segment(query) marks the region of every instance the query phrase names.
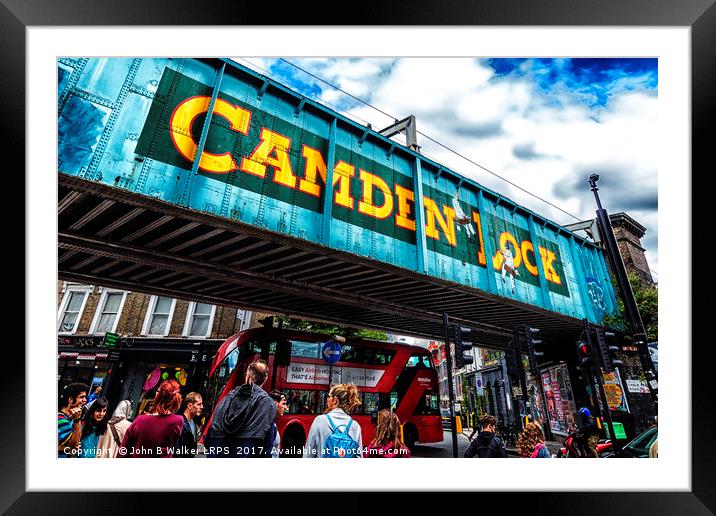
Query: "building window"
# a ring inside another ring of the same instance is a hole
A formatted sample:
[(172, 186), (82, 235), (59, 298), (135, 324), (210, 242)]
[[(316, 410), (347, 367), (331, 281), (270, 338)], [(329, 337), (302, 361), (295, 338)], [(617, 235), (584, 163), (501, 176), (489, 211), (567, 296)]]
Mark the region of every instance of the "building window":
[(188, 309), (184, 332), (184, 336), (195, 337), (208, 337), (211, 332), (215, 311), (215, 306), (208, 304), (191, 302)]
[(160, 336), (168, 336), (174, 311), (176, 300), (167, 297), (151, 296), (142, 332), (143, 335)]
[(97, 334), (109, 333), (115, 333), (121, 311), (125, 301), (127, 293), (122, 291), (105, 290), (102, 293), (95, 316), (90, 329), (90, 333)]
[(63, 297), (58, 315), (58, 333), (75, 333), (79, 324), (80, 318), (85, 306), (90, 291), (90, 287), (67, 287)]

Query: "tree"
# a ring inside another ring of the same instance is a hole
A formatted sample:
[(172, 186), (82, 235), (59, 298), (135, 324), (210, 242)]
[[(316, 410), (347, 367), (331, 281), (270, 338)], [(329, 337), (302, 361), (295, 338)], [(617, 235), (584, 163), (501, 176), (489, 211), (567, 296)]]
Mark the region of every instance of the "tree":
[[(636, 274), (631, 272), (627, 274), (647, 336), (647, 340), (650, 342), (658, 341), (658, 286), (642, 282)], [(623, 301), (618, 299), (619, 315), (613, 316), (612, 314), (604, 317), (604, 325), (615, 328), (625, 328), (624, 305)]]
[(301, 319), (296, 319), (283, 316), (275, 316), (278, 320), (283, 322), (283, 328), (317, 333), (321, 333), (329, 335), (337, 335), (347, 337), (358, 337), (367, 338), (384, 341), (387, 341), (387, 334), (383, 332), (362, 329), (348, 328), (343, 327), (327, 323), (323, 323)]

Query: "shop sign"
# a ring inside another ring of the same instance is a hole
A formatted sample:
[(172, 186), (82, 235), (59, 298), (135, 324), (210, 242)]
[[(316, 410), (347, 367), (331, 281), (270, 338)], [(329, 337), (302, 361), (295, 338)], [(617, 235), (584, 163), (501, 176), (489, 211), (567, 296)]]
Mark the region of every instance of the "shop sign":
[(639, 349), (635, 346), (622, 346), (622, 350), (624, 351), (631, 352), (637, 352), (638, 350)]
[(648, 386), (645, 381), (641, 380), (626, 380), (627, 386), (628, 391), (632, 393), (642, 393), (647, 394), (650, 392)]
[(482, 396), (484, 391), (483, 388), (484, 387), (482, 375), (481, 373), (476, 373), (475, 378), (476, 392), (478, 396)]
[(78, 348), (90, 348), (99, 347), (103, 345), (102, 337), (80, 336), (58, 336), (58, 346), (66, 346)]
[[(359, 387), (376, 387), (384, 372), (384, 370), (336, 366), (332, 368), (332, 382), (352, 383)], [(329, 369), (327, 365), (299, 363), (291, 363), (288, 368), (286, 378), (286, 383), (319, 384), (323, 384), (328, 385)]]

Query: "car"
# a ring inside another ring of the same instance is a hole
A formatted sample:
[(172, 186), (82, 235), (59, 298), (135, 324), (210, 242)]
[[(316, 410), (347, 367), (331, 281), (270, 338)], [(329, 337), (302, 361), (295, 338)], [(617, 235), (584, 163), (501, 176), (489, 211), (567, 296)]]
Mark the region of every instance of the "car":
[(451, 427), (451, 422), (450, 413), (449, 409), (440, 409), (441, 415), (442, 424), (443, 428), (448, 429), (452, 428)]
[(652, 426), (635, 437), (635, 438), (620, 449), (605, 454), (604, 457), (617, 458), (649, 458), (649, 449), (658, 437), (658, 426)]

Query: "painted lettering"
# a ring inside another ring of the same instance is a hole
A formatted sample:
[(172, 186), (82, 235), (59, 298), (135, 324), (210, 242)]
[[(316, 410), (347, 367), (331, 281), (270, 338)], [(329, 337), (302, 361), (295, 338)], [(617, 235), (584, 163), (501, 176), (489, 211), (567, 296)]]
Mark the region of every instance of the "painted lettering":
[[(457, 245), (455, 230), (455, 212), (453, 208), (444, 205), (442, 213), (434, 200), (424, 196), (424, 203), (426, 215), (426, 221), (425, 228), (426, 236), (436, 240), (440, 239), (439, 233), (436, 227), (436, 220), (449, 244), (454, 247)], [(445, 216), (443, 218), (443, 211)]]
[(339, 161), (334, 168), (334, 178), (333, 183), (335, 189), (335, 184), (338, 183), (338, 189), (335, 194), (335, 203), (353, 210), (353, 199), (350, 194), (350, 178), (354, 177), (355, 173), (355, 167), (342, 161)]
[[(513, 265), (516, 270), (519, 267), (522, 261), (521, 248), (516, 239), (510, 232), (502, 232), (499, 238), (499, 248), (502, 249), (509, 243), (514, 248), (513, 257)], [(498, 250), (493, 258), (493, 265), (496, 270), (501, 270), (503, 260), (503, 256)]]
[(274, 132), (264, 127), (261, 132), (261, 141), (248, 158), (243, 158), (241, 164), (241, 170), (255, 175), (259, 177), (265, 177), (267, 166), (272, 166), (274, 169), (274, 174), (273, 181), (291, 188), (295, 188), (297, 179), (292, 170), (288, 154), (290, 148), (291, 140), (284, 136)]
[(544, 273), (547, 280), (556, 284), (561, 284), (561, 279), (554, 268), (554, 261), (557, 259), (554, 252), (543, 247), (540, 246), (538, 247), (542, 261)]
[(535, 257), (534, 249), (533, 245), (531, 241), (526, 240), (522, 242), (521, 249), (522, 255), (526, 269), (534, 276), (538, 276), (538, 269), (534, 261), (531, 262), (528, 258), (528, 252), (532, 254), (533, 258)]
[[(170, 120), (170, 132), (172, 140), (176, 148), (183, 157), (193, 163), (197, 151), (198, 145), (192, 137), (192, 125), (198, 116), (207, 112), (211, 97), (205, 96), (196, 96), (185, 100), (178, 105), (172, 114)], [(250, 124), (251, 112), (230, 103), (222, 99), (217, 99), (214, 106), (214, 115), (222, 116), (230, 122), (232, 129), (247, 136)], [(209, 173), (224, 174), (237, 169), (237, 165), (230, 152), (226, 152), (222, 154), (213, 154), (203, 150), (199, 163), (199, 168)]]
[[(359, 170), (359, 178), (363, 184), (363, 197), (358, 204), (358, 211), (376, 218), (384, 219), (390, 216), (393, 210), (394, 203), (392, 193), (385, 181), (381, 178), (364, 170)], [(375, 187), (382, 192), (384, 197), (384, 201), (382, 206), (375, 206), (373, 199), (373, 193)]]
[(480, 215), (477, 211), (472, 211), (472, 217), (474, 222), (477, 227), (478, 236), (479, 240), (478, 261), (480, 265), (486, 266), (486, 259), (482, 228), (481, 223)]
[[(299, 180), (299, 190), (303, 192), (307, 193), (316, 197), (320, 197), (321, 187), (318, 183), (319, 175), (323, 180), (325, 186), (327, 167), (322, 155), (319, 150), (303, 145), (302, 154), (305, 159), (304, 177)], [(334, 185), (335, 183), (335, 175), (334, 177)]]
[(412, 201), (414, 204), (414, 192), (395, 184), (395, 191), (398, 201), (397, 212), (395, 217), (396, 225), (400, 227), (414, 231), (416, 231), (416, 224), (415, 220), (410, 218), (410, 205), (407, 201)]

